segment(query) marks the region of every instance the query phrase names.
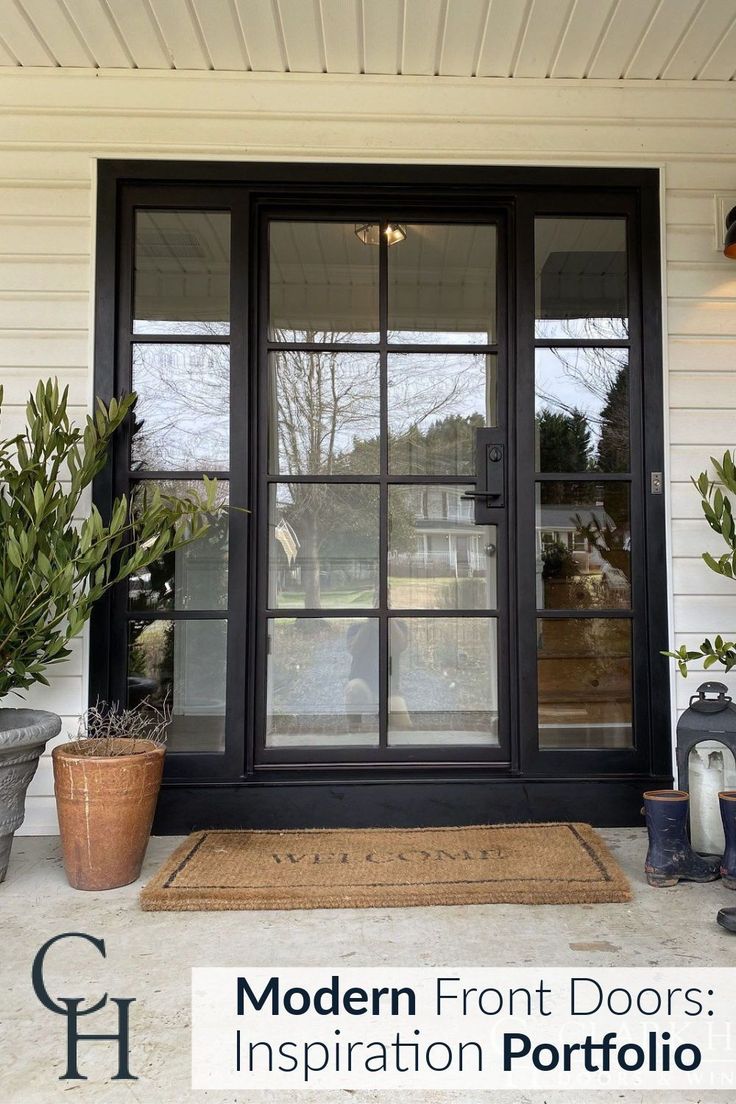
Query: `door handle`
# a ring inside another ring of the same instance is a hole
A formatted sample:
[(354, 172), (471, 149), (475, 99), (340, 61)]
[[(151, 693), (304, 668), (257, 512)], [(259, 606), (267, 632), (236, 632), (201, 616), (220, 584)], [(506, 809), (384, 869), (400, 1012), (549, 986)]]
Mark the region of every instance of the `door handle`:
[(505, 444), (497, 427), (476, 430), (476, 463), (477, 481), (475, 490), (464, 493), (462, 497), (475, 502), (475, 524), (487, 524), (491, 519), (486, 516), (487, 511), (503, 508), (505, 504)]
[(505, 477), (504, 444), (497, 442), (492, 442), (485, 445), (485, 470), (486, 476), (485, 489), (488, 497), (497, 500), (502, 500), (498, 504), (503, 506)]

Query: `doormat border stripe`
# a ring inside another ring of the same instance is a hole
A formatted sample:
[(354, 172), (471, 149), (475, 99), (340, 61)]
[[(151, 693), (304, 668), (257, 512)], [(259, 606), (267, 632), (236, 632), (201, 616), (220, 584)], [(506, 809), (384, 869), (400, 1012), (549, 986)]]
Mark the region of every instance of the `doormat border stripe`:
[[(146, 911), (193, 911), (393, 907), (407, 907), (443, 904), (566, 904), (627, 902), (632, 898), (628, 881), (598, 833), (587, 824), (561, 822), (555, 823), (482, 825), (423, 828), (329, 829), (210, 829), (193, 832), (175, 850), (140, 894), (141, 907)], [(329, 883), (329, 874), (322, 885), (294, 881), (257, 883), (247, 882), (226, 885), (202, 881), (200, 885), (177, 886), (177, 880), (207, 843), (215, 842), (213, 838), (242, 836), (244, 841), (269, 837), (287, 841), (293, 837), (340, 838), (340, 850), (351, 843), (369, 847), (373, 837), (513, 831), (543, 831), (545, 836), (539, 856), (540, 867), (544, 869), (545, 842), (553, 858), (554, 846), (550, 841), (550, 829), (566, 829), (589, 861), (598, 869), (600, 877), (534, 876), (413, 880), (409, 869), (406, 878), (390, 882), (358, 882), (337, 886)]]

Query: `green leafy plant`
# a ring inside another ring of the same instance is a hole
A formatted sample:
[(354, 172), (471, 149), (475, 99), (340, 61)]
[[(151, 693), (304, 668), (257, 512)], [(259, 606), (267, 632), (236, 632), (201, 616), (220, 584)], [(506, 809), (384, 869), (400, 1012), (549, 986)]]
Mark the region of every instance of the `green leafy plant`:
[(565, 544), (557, 541), (546, 546), (542, 551), (541, 557), (542, 563), (542, 578), (546, 580), (567, 580), (579, 574), (578, 566), (572, 553)]
[[(736, 581), (736, 529), (731, 501), (723, 489), (736, 495), (736, 468), (732, 452), (726, 450), (720, 462), (711, 456), (711, 463), (716, 476), (714, 481), (706, 471), (691, 480), (701, 497), (701, 504), (704, 515), (711, 529), (720, 535), (728, 547), (728, 551), (717, 557), (708, 552), (702, 553), (702, 559), (713, 572)], [(717, 635), (713, 641), (706, 638), (697, 650), (690, 650), (684, 645), (675, 651), (663, 653), (677, 660), (680, 672), (685, 677), (688, 672), (688, 663), (697, 659), (704, 658), (703, 668), (708, 669), (716, 664), (722, 665), (727, 672), (736, 667), (736, 642)]]
[[(68, 388), (60, 392), (57, 380), (40, 382), (26, 405), (26, 430), (0, 443), (0, 702), (8, 693), (23, 690), (38, 682), (48, 684), (43, 670), (71, 654), (68, 645), (89, 619), (94, 604), (115, 584), (207, 533), (212, 516), (218, 513), (216, 481), (204, 478), (204, 492), (188, 489), (176, 498), (155, 488), (136, 495), (134, 504), (122, 495), (113, 504), (109, 519), (104, 519), (94, 505), (87, 514), (83, 501), (84, 493), (105, 465), (112, 436), (136, 406), (137, 395), (129, 394), (105, 404), (98, 399), (93, 416), (88, 416), (83, 427), (73, 425), (68, 414)], [(4, 392), (0, 386), (0, 413)]]

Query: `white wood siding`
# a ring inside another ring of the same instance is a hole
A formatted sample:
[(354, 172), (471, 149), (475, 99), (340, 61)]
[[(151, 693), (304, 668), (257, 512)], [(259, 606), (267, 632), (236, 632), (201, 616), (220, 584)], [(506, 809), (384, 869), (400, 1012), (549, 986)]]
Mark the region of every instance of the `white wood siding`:
[[(33, 71), (16, 69), (0, 73), (0, 369), (7, 393), (6, 429), (20, 423), (25, 394), (39, 376), (54, 372), (70, 384), (74, 403), (81, 411), (91, 398), (91, 341), (95, 159), (101, 158), (281, 159), (660, 166), (665, 184), (665, 307), (669, 445), (668, 498), (672, 517), (670, 591), (677, 642), (697, 641), (706, 633), (736, 631), (736, 590), (709, 572), (698, 558), (702, 547), (712, 545), (687, 478), (706, 464), (710, 455), (736, 443), (736, 265), (723, 259), (716, 244), (716, 196), (736, 201), (736, 93), (733, 85), (717, 83), (488, 80), (271, 75)], [(33, 693), (31, 702), (60, 712), (69, 728), (85, 700), (86, 656), (82, 641), (71, 660), (54, 670), (51, 688)], [(50, 764), (46, 757), (32, 785), (25, 830), (34, 833), (55, 830)], [(528, 38), (518, 63), (534, 69), (537, 46)], [(683, 707), (696, 679), (675, 686), (677, 705)], [(379, 49), (377, 27), (365, 39), (366, 52)], [(251, 46), (267, 52), (273, 47), (253, 34)], [(426, 66), (418, 43), (415, 66)]]

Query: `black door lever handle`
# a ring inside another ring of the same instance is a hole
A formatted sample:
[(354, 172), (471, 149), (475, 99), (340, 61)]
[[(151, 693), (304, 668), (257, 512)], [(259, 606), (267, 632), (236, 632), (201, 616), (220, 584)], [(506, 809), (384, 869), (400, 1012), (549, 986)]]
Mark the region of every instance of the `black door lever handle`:
[(495, 524), (495, 512), (504, 508), (505, 504), (505, 443), (500, 429), (491, 427), (476, 429), (476, 447), (475, 454), (477, 478), (475, 488), (462, 494), (463, 498), (474, 502), (474, 518), (476, 525)]

